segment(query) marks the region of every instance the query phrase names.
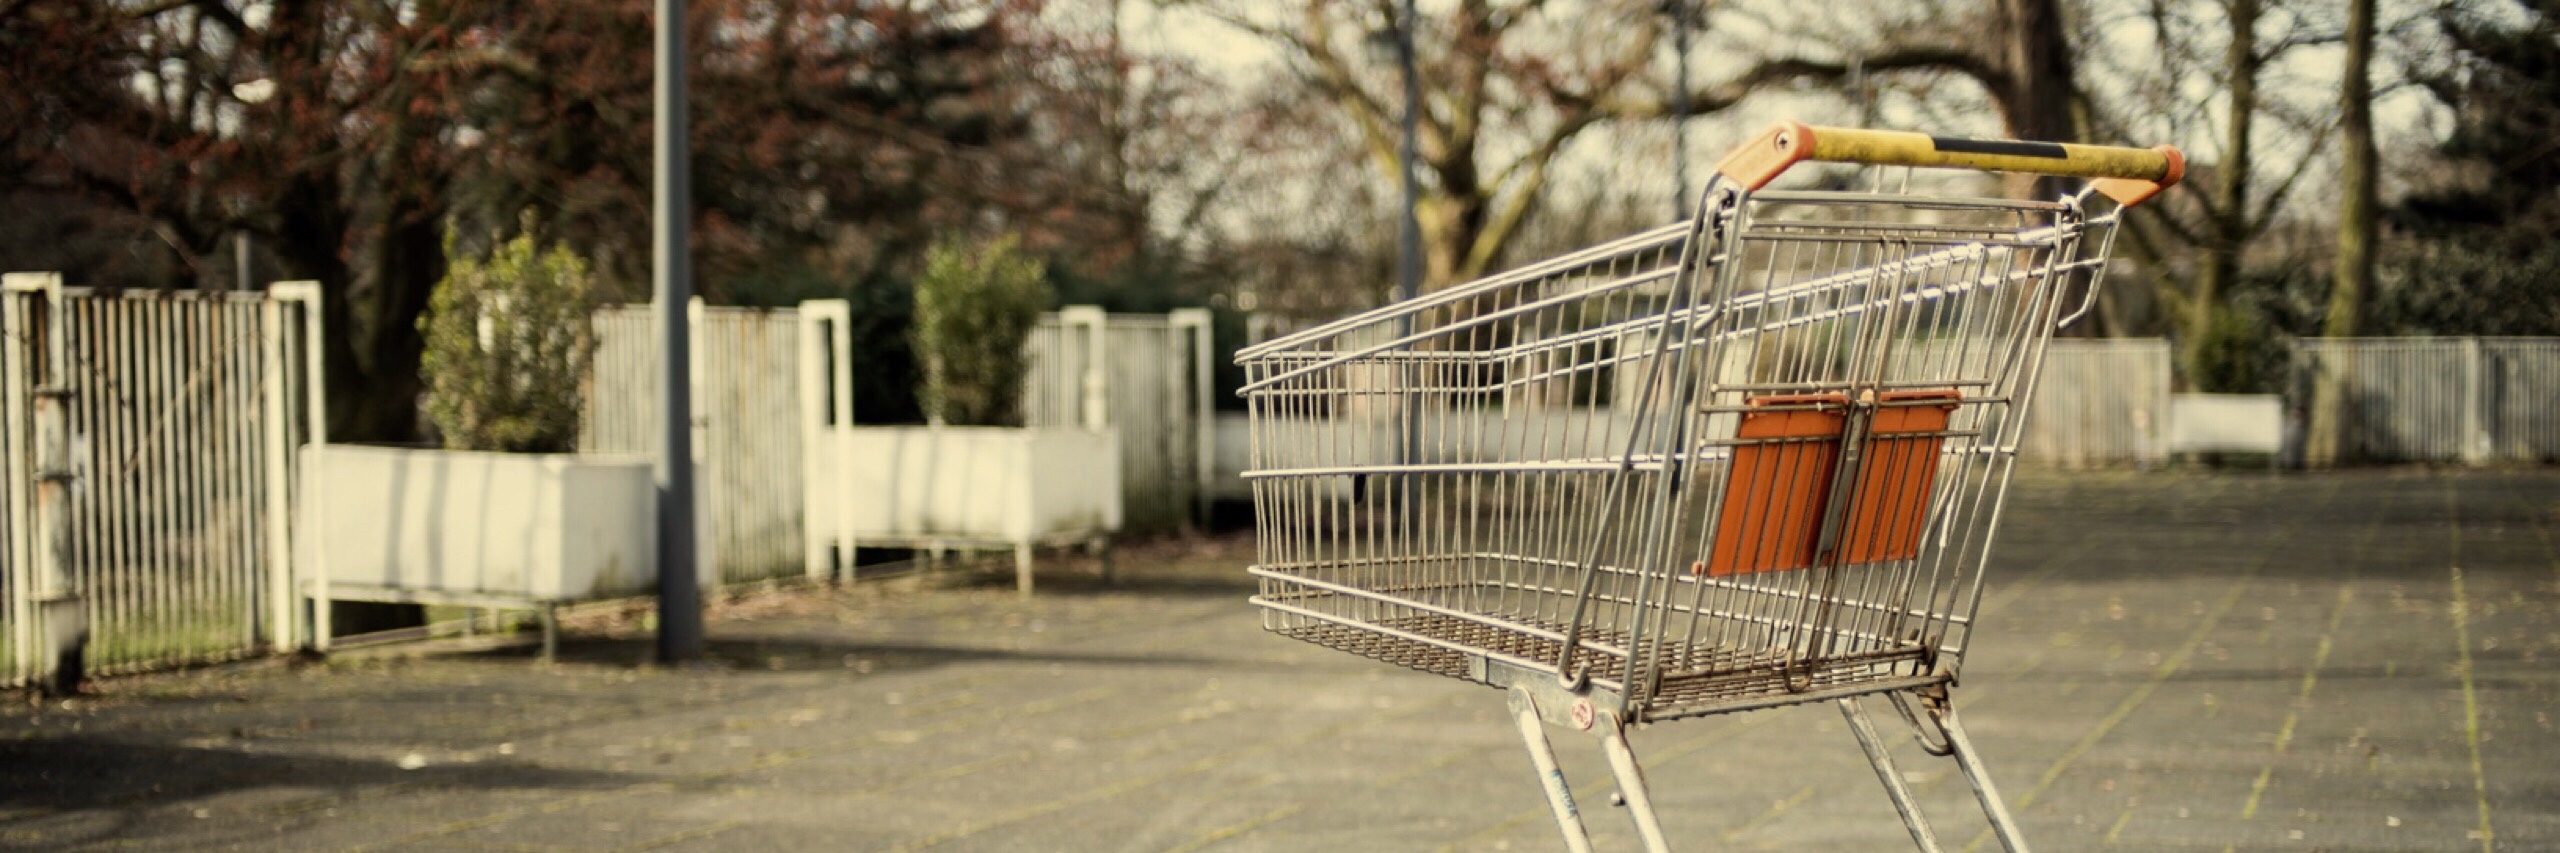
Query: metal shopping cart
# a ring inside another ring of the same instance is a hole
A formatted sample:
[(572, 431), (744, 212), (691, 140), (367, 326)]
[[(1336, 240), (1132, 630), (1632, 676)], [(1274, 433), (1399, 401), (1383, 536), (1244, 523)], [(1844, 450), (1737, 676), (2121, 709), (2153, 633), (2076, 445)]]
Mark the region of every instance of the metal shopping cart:
[[(1624, 726), (1820, 701), (1836, 701), (1919, 847), (1937, 843), (1858, 699), (1882, 693), (1933, 754), (1954, 756), (2008, 850), (2026, 848), (1949, 703), (1982, 591), (1982, 573), (2047, 341), (2091, 309), (2120, 213), (2180, 179), (2179, 152), (1812, 127), (1788, 122), (1722, 160), (1696, 217), (1253, 346), (1239, 353), (1251, 415), (1251, 481), (1258, 519), (1258, 604), (1270, 631), (1381, 661), (1508, 690), (1513, 714), (1570, 850), (1589, 850), (1587, 835), (1541, 723), (1596, 734), (1646, 848), (1667, 849)], [(2096, 178), (2085, 191), (2043, 202), (1914, 193), (1916, 169), (1970, 169)], [(1801, 161), (1872, 166), (1866, 191), (1777, 191), (1763, 187)]]

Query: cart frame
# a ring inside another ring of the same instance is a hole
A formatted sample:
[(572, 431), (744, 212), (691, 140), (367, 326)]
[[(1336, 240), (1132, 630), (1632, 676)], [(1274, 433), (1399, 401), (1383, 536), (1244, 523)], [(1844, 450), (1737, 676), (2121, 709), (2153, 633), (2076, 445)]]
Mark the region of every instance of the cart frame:
[[(2183, 176), (2178, 151), (1962, 139), (1781, 123), (1724, 158), (1693, 218), (1242, 349), (1251, 413), (1260, 595), (1267, 630), (1384, 661), (1503, 689), (1569, 849), (1589, 850), (1588, 836), (1543, 726), (1596, 735), (1647, 850), (1667, 850), (1626, 726), (1824, 701), (1837, 704), (1920, 849), (1939, 847), (1859, 699), (1882, 693), (1932, 754), (1955, 757), (2007, 850), (2027, 848), (1949, 702), (1982, 595), (1982, 578), (2046, 342), (2093, 307), (2120, 215)], [(2051, 202), (1911, 193), (1912, 168), (2018, 172), (2094, 178), (2086, 190)], [(1870, 191), (1764, 189), (1799, 162), (1909, 167), (1891, 192), (1880, 168)]]

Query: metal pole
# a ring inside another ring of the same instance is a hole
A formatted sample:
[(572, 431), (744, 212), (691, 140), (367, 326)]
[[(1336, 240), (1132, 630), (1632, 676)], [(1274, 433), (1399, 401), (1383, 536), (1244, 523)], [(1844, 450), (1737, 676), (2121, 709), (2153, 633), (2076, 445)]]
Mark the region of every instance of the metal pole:
[(698, 658), (703, 648), (702, 612), (696, 572), (690, 390), (689, 313), (689, 157), (683, 29), (684, 0), (656, 0), (653, 174), (653, 288), (663, 421), (654, 471), (658, 504), (659, 633), (658, 658), (664, 664)]
[(1688, 13), (1688, 0), (1668, 0), (1676, 59), (1676, 82), (1673, 94), (1674, 165), (1675, 175), (1674, 208), (1675, 220), (1688, 218), (1689, 212), (1687, 205), (1690, 184), (1689, 175), (1687, 122), (1692, 108), (1690, 98), (1690, 25)]
[(1418, 145), (1418, 118), (1422, 103), (1415, 44), (1418, 21), (1415, 0), (1403, 0), (1401, 17), (1395, 28), (1404, 83), (1405, 108), (1402, 123), (1403, 143), (1401, 157), (1403, 208), (1399, 242), (1399, 276), (1397, 297), (1400, 302), (1417, 297), (1421, 275), (1420, 234), (1418, 219), (1418, 181), (1416, 169), (1416, 156)]
[[(1394, 27), (1403, 77), (1405, 106), (1402, 122), (1403, 141), (1401, 159), (1403, 206), (1400, 232), (1397, 301), (1402, 302), (1418, 298), (1422, 267), (1418, 211), (1419, 192), (1416, 161), (1418, 146), (1418, 119), (1423, 107), (1419, 77), (1416, 42), (1419, 18), (1414, 0), (1403, 0), (1400, 19)], [(1418, 412), (1407, 398), (1397, 428), (1398, 458), (1405, 463), (1419, 462)], [(1404, 477), (1396, 479), (1396, 506), (1409, 520), (1415, 504), (1411, 485), (1418, 478)], [(1411, 315), (1401, 320), (1400, 338), (1418, 331)]]

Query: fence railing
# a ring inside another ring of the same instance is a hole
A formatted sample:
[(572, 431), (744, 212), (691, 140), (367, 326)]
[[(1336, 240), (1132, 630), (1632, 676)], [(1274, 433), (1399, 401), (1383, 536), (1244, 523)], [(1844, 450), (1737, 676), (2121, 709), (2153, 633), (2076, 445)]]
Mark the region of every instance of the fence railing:
[(2310, 462), (2460, 462), (2473, 464), (2560, 461), (2560, 338), (2368, 338), (2364, 339), (2305, 339), (2295, 345), (2289, 396), (2296, 411), (2306, 411), (2315, 389), (2323, 382), (2335, 382), (2344, 404), (2338, 444), (2340, 459)]

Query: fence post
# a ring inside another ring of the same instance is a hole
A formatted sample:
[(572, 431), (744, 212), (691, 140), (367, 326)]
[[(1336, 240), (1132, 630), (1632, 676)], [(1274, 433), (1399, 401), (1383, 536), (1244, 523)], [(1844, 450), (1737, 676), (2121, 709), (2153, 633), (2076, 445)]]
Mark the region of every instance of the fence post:
[(286, 345), (282, 302), (272, 293), (260, 303), (261, 353), (260, 390), (265, 481), (264, 500), (269, 615), (262, 640), (272, 652), (294, 647), (296, 627), (291, 514), (292, 445), (288, 420)]
[[(298, 541), (288, 545), (290, 554), (310, 554), (310, 565), (300, 565), (289, 559), (277, 569), (285, 586), (289, 621), (279, 628), (288, 639), (298, 636), (304, 622), (289, 611), (305, 596), (296, 585), (297, 579), (308, 578), (311, 613), (309, 635), (300, 637), (304, 648), (326, 652), (330, 642), (331, 622), (325, 514), (328, 506), (312, 494), (321, 485), (302, 464), (291, 467), (305, 475), (300, 481), (289, 475), (278, 488), (303, 499), (310, 523), (307, 531), (296, 526), (297, 534), (308, 533), (308, 549), (300, 548)], [(299, 381), (307, 421), (304, 434), (308, 449), (303, 458), (307, 460), (310, 453), (322, 452), (328, 443), (326, 424), (327, 409), (324, 362), (325, 316), (319, 282), (306, 280), (274, 283), (269, 289), (269, 300), (299, 303), (304, 346), (301, 358), (305, 370)], [(278, 369), (287, 375), (288, 388), (293, 381), (289, 370)]]
[(1186, 329), (1190, 332), (1193, 369), (1193, 426), (1195, 431), (1193, 473), (1195, 477), (1193, 517), (1196, 523), (1206, 524), (1209, 519), (1215, 475), (1215, 389), (1213, 319), (1208, 309), (1186, 308), (1170, 312), (1169, 317), (1177, 334)]
[(835, 481), (835, 436), (851, 423), (849, 300), (834, 299), (802, 301), (798, 314), (802, 442), (804, 568), (809, 579), (820, 581), (837, 580), (837, 555), (841, 554), (842, 581), (852, 580), (851, 544), (835, 540), (844, 528), (834, 523), (841, 511), (836, 505), (840, 497), (827, 487)]
[(1083, 373), (1079, 380), (1082, 394), (1079, 422), (1084, 429), (1099, 431), (1111, 424), (1108, 402), (1107, 355), (1107, 316), (1101, 308), (1094, 306), (1065, 306), (1058, 311), (1062, 325), (1070, 329), (1080, 327), (1085, 329), (1087, 347)]
[(47, 382), (35, 390), (33, 411), (37, 453), (35, 493), (36, 541), (36, 574), (45, 638), (42, 689), (53, 695), (75, 695), (85, 675), (83, 661), (89, 634), (86, 601), (79, 586), (74, 562), (71, 490), (77, 475), (71, 459), (69, 409), (74, 394), (61, 361), (62, 303), (49, 297), (47, 308), (50, 345), (45, 370)]
[(721, 501), (717, 460), (711, 452), (711, 409), (706, 364), (716, 344), (706, 336), (706, 301), (697, 294), (686, 300), (686, 363), (684, 371), (688, 404), (685, 431), (688, 445), (681, 456), (671, 453), (667, 458), (691, 466), (691, 546), (695, 586), (698, 593), (717, 590), (726, 576), (717, 535)]
[(2468, 336), (2462, 339), (2463, 356), (2460, 460), (2467, 465), (2483, 465), (2488, 461), (2491, 442), (2481, 412), (2484, 403), (2483, 386), (2483, 349), (2480, 337)]
[(2172, 389), (2175, 372), (2173, 349), (2166, 340), (2154, 340), (2150, 389), (2153, 400), (2146, 437), (2150, 464), (2166, 465), (2169, 460), (2169, 436), (2172, 414)]
[[(69, 408), (71, 393), (66, 370), (61, 275), (57, 273), (13, 273), (0, 278), (0, 298), (6, 298), (5, 339), (16, 342), (7, 380), (8, 400), (33, 402), (23, 421), (11, 421), (9, 455), (10, 551), (18, 570), (11, 572), (11, 621), (18, 676), (35, 678), (39, 689), (54, 696), (75, 693), (83, 676), (88, 614), (73, 565), (73, 529), (69, 515), (73, 470), (69, 447)], [(31, 297), (44, 307), (41, 330), (28, 322), (26, 312)], [(31, 452), (32, 471), (25, 466)]]
[(5, 492), (7, 515), (5, 533), (7, 590), (9, 643), (13, 652), (5, 682), (13, 683), (33, 677), (38, 667), (33, 585), (27, 567), (31, 560), (22, 538), (23, 532), (31, 529), (27, 511), (29, 497), (21, 461), (23, 457), (22, 412), (18, 410), (19, 401), (25, 400), (24, 373), (28, 356), (25, 349), (23, 300), (17, 295), (24, 290), (40, 288), (41, 274), (13, 273), (0, 276), (0, 341), (10, 342), (0, 352), (6, 359), (0, 366), (0, 423), (0, 492)]

